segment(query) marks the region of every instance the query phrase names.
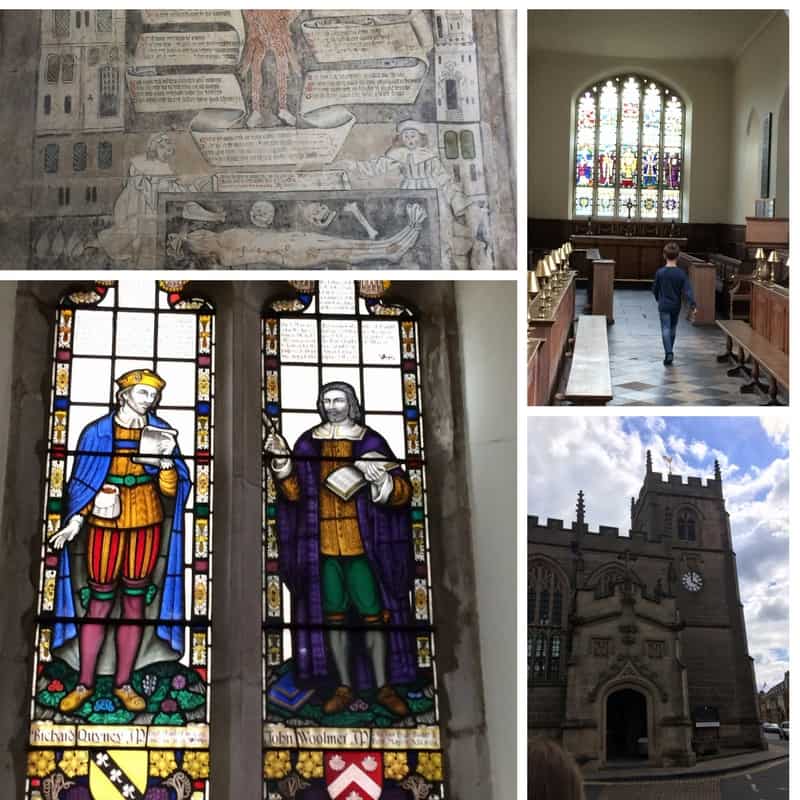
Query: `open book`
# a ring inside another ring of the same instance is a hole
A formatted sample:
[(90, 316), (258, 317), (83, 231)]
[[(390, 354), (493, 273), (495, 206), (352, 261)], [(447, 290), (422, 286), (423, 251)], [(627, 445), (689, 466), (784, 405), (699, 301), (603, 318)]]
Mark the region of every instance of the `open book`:
[(177, 446), (177, 431), (169, 428), (158, 428), (151, 426), (145, 426), (142, 430), (139, 445), (138, 454), (131, 459), (134, 463), (159, 467), (161, 459), (168, 458)]
[[(346, 465), (335, 470), (325, 479), (325, 486), (343, 500), (348, 501), (362, 487), (366, 485), (367, 481), (362, 471), (356, 465)], [(386, 459), (385, 455), (375, 451), (370, 451), (362, 456), (356, 463), (369, 462), (382, 466), (387, 472), (398, 467), (398, 463)]]

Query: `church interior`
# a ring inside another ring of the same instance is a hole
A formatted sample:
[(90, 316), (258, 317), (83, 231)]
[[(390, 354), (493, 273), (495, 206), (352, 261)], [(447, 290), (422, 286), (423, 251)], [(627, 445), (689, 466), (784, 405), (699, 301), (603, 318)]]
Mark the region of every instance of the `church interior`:
[[(789, 297), (789, 12), (756, 9), (740, 11), (531, 11), (528, 15), (528, 336), (527, 371), (529, 405), (772, 405), (788, 403)], [(663, 249), (673, 241), (680, 253), (668, 263)], [(657, 272), (662, 266), (657, 293), (652, 292)]]

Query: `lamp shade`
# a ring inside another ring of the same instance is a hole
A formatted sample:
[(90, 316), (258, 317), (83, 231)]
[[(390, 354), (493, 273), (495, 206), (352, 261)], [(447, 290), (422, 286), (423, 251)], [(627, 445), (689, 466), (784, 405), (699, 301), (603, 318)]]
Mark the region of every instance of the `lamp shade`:
[(528, 271), (527, 275), (528, 277), (528, 294), (538, 294), (539, 288), (537, 277), (535, 271)]
[(776, 250), (771, 251), (767, 260), (768, 263), (781, 263), (781, 259), (780, 256)]
[(765, 258), (765, 254), (763, 248), (759, 247), (755, 252), (754, 257), (755, 260), (762, 260)]
[(549, 275), (545, 261), (544, 257), (538, 261), (536, 266), (535, 275), (540, 280), (548, 277)]

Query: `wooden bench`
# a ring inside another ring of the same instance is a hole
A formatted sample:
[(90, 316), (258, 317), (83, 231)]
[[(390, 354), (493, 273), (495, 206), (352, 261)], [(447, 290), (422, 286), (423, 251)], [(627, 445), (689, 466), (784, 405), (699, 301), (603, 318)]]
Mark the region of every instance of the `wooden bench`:
[(571, 368), (563, 398), (577, 405), (605, 405), (613, 396), (611, 381), (606, 323), (606, 317), (595, 315), (581, 315), (577, 321)]
[[(789, 361), (788, 354), (783, 352), (764, 337), (754, 331), (748, 323), (738, 320), (717, 320), (717, 324), (727, 336), (726, 352), (716, 358), (720, 363), (731, 362), (737, 364), (727, 372), (730, 377), (746, 374), (751, 377), (750, 382), (739, 388), (742, 393), (752, 393), (757, 390), (768, 391), (769, 399), (766, 405), (780, 405), (777, 397), (779, 384), (788, 390), (789, 386)], [(762, 370), (768, 374), (769, 388), (760, 379)], [(734, 342), (738, 348), (738, 356), (733, 353)], [(750, 366), (746, 363), (748, 358), (752, 361)]]

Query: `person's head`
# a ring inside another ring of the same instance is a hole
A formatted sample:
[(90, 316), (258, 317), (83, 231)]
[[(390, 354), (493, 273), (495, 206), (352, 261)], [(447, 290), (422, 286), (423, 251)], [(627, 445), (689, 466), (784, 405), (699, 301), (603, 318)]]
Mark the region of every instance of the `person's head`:
[(583, 779), (577, 765), (572, 757), (554, 741), (542, 738), (532, 738), (528, 745), (528, 800), (584, 800)]
[(250, 211), (250, 218), (253, 225), (264, 228), (269, 228), (274, 221), (275, 211), (274, 205), (268, 201), (262, 200), (254, 203)]
[(397, 139), (399, 143), (411, 150), (421, 147), (427, 146), (428, 140), (427, 135), (414, 121), (408, 120), (399, 124), (397, 128)]
[(349, 383), (334, 381), (323, 385), (320, 390), (317, 404), (318, 412), (323, 420), (333, 423), (339, 423), (349, 420), (357, 424), (363, 424), (363, 411), (353, 388)]
[(175, 154), (175, 148), (174, 144), (168, 135), (162, 132), (154, 134), (149, 138), (145, 155), (148, 160), (156, 160), (164, 162), (168, 162)]
[(133, 370), (123, 374), (116, 380), (119, 390), (117, 394), (117, 402), (118, 408), (128, 407), (136, 414), (143, 415), (155, 408), (160, 399), (161, 393), (166, 383), (160, 376), (148, 369)]
[(663, 247), (663, 256), (666, 262), (671, 263), (677, 263), (681, 252), (678, 243), (674, 241), (670, 241)]

